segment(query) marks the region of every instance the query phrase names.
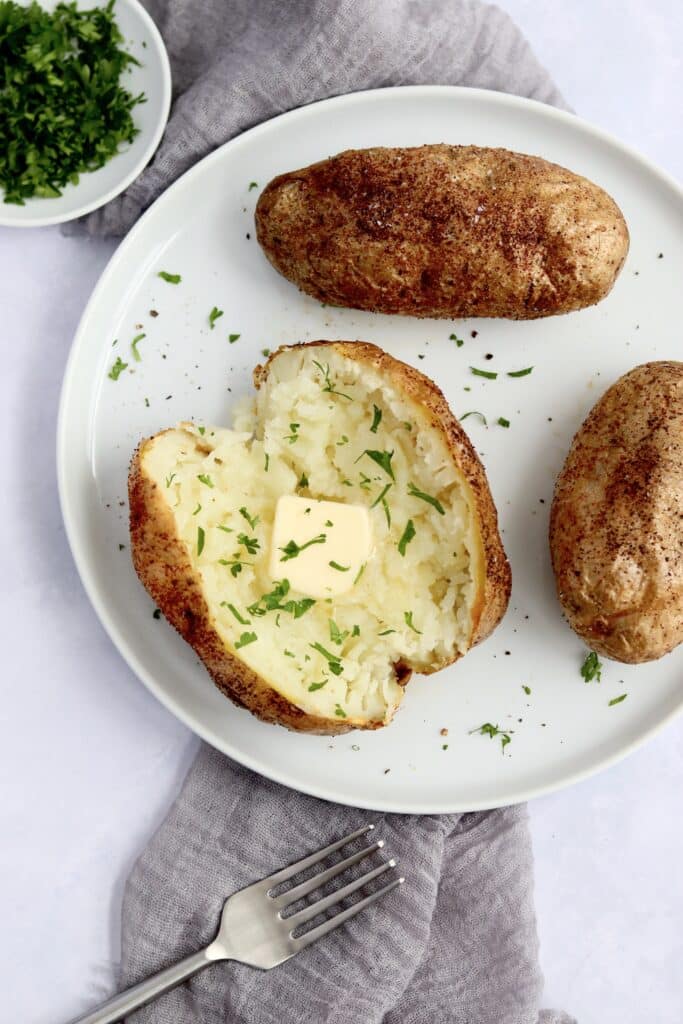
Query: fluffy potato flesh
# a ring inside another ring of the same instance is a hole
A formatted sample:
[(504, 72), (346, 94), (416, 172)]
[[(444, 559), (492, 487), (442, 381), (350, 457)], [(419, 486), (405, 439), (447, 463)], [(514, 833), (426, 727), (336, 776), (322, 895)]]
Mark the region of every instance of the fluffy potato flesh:
[[(428, 379), (371, 346), (360, 343), (317, 343), (282, 350), (256, 371), (257, 395), (237, 411), (232, 429), (185, 423), (142, 443), (131, 476), (131, 525), (134, 558), (139, 575), (169, 618), (196, 647), (221, 689), (263, 717), (309, 731), (334, 731), (387, 724), (398, 705), (412, 669), (429, 673), (457, 659), (494, 627), (506, 607), (510, 575), (496, 528), (495, 511), (480, 462), (454, 419), (447, 424), (434, 412), (447, 404)], [(271, 535), (277, 502), (283, 494), (365, 506), (371, 519), (373, 549), (347, 591), (330, 599), (313, 598), (291, 586), (284, 556), (277, 577), (271, 574)], [(250, 672), (248, 692), (237, 693), (214, 668), (216, 642), (235, 657), (233, 668)], [(174, 572), (180, 588), (187, 578), (198, 581), (205, 610), (173, 607)], [(252, 699), (255, 679), (304, 716), (300, 721), (265, 708), (263, 698)], [(170, 525), (183, 554), (170, 560), (162, 584), (158, 583)], [(185, 627), (188, 618), (209, 620), (197, 645)], [(427, 384), (439, 398), (430, 406), (423, 401)], [(164, 528), (149, 526), (151, 507)], [(365, 359), (347, 357), (347, 351), (363, 352)]]

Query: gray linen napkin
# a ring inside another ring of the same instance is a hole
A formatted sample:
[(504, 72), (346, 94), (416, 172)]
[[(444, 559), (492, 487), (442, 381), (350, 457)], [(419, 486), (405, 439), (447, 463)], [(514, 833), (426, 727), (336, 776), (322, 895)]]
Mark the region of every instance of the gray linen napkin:
[[(327, 1024), (572, 1024), (566, 1014), (538, 1010), (542, 983), (532, 899), (532, 860), (525, 808), (506, 808), (483, 814), (412, 816), (370, 814), (308, 798), (259, 777), (203, 746), (170, 813), (132, 871), (124, 893), (121, 986), (130, 985), (212, 939), (224, 896), (373, 819), (408, 880), (406, 885), (318, 945), (267, 974), (232, 964), (218, 964), (133, 1017), (139, 1024), (278, 1024), (282, 1021)], [(250, 126), (294, 106), (348, 91), (398, 84), (463, 84), (516, 93), (564, 107), (564, 101), (512, 22), (495, 7), (453, 0), (364, 2), (357, 0), (231, 0), (204, 0), (146, 0), (162, 31), (172, 60), (176, 100), (166, 134), (154, 161), (126, 193), (84, 221), (91, 234), (123, 234), (168, 184), (209, 151)]]

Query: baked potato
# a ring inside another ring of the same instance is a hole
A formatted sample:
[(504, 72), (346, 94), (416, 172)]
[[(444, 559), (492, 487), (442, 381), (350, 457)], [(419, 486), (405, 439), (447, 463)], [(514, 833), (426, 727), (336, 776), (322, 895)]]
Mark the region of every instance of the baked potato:
[(255, 213), (257, 238), (273, 266), (302, 290), (324, 303), (383, 313), (446, 318), (495, 317), (530, 319), (574, 311), (597, 303), (609, 293), (628, 253), (629, 236), (622, 212), (606, 192), (588, 180), (543, 159), (499, 149), (438, 144), (412, 148), (350, 150), (316, 164), (278, 176), (260, 194)]
[[(256, 398), (236, 415), (234, 430), (186, 423), (143, 441), (134, 456), (129, 476), (130, 530), (133, 563), (140, 579), (171, 624), (190, 643), (223, 693), (261, 718), (300, 731), (334, 734), (354, 728), (376, 728), (390, 722), (413, 670), (429, 674), (456, 660), (493, 630), (505, 611), (510, 591), (510, 572), (498, 531), (496, 511), (481, 462), (438, 388), (425, 376), (372, 345), (359, 342), (314, 343), (281, 349), (255, 370)], [(333, 554), (335, 523), (350, 510), (368, 525), (368, 554), (359, 554), (353, 534), (346, 535), (339, 554)], [(293, 525), (282, 525), (285, 501), (298, 508), (306, 528), (298, 535)], [(308, 583), (301, 583), (304, 550), (312, 565)], [(321, 585), (327, 574), (336, 587)]]
[(594, 650), (618, 661), (633, 663), (652, 661), (673, 650), (683, 639), (683, 362), (663, 361), (640, 365), (619, 379), (596, 404), (576, 435), (556, 485), (550, 520), (550, 549), (560, 602), (573, 629)]

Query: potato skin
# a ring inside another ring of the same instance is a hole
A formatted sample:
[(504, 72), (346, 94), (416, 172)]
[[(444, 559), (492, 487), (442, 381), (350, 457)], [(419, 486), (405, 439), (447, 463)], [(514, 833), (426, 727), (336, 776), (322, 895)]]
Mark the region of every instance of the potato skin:
[(349, 150), (329, 159), (274, 178), (260, 195), (255, 214), (257, 238), (274, 267), (303, 291), (328, 304), (391, 314), (447, 318), (492, 317), (529, 319), (569, 312), (595, 304), (608, 294), (626, 258), (630, 241), (626, 224), (617, 204), (594, 183), (544, 159), (499, 149), (438, 144), (414, 148)]
[(637, 663), (655, 660), (683, 642), (683, 362), (663, 361), (640, 365), (619, 379), (596, 404), (576, 435), (556, 485), (550, 520), (550, 548), (558, 595), (571, 626), (592, 649), (620, 662)]

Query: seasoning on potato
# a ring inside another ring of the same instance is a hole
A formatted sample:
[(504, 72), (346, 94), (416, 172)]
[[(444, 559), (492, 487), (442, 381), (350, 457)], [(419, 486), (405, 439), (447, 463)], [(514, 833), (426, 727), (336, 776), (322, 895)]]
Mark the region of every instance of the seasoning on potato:
[(560, 602), (573, 629), (593, 650), (627, 664), (656, 660), (683, 642), (683, 362), (663, 361), (640, 365), (619, 379), (597, 403), (576, 435), (556, 485), (550, 520), (550, 549)]
[(270, 182), (259, 198), (255, 214), (258, 239), (273, 267), (307, 293), (328, 304), (390, 314), (448, 318), (491, 317), (530, 319), (574, 311), (595, 304), (608, 294), (626, 258), (630, 238), (623, 215), (613, 199), (594, 183), (544, 159), (499, 149), (439, 144), (413, 148), (350, 150), (305, 168), (280, 175)]

